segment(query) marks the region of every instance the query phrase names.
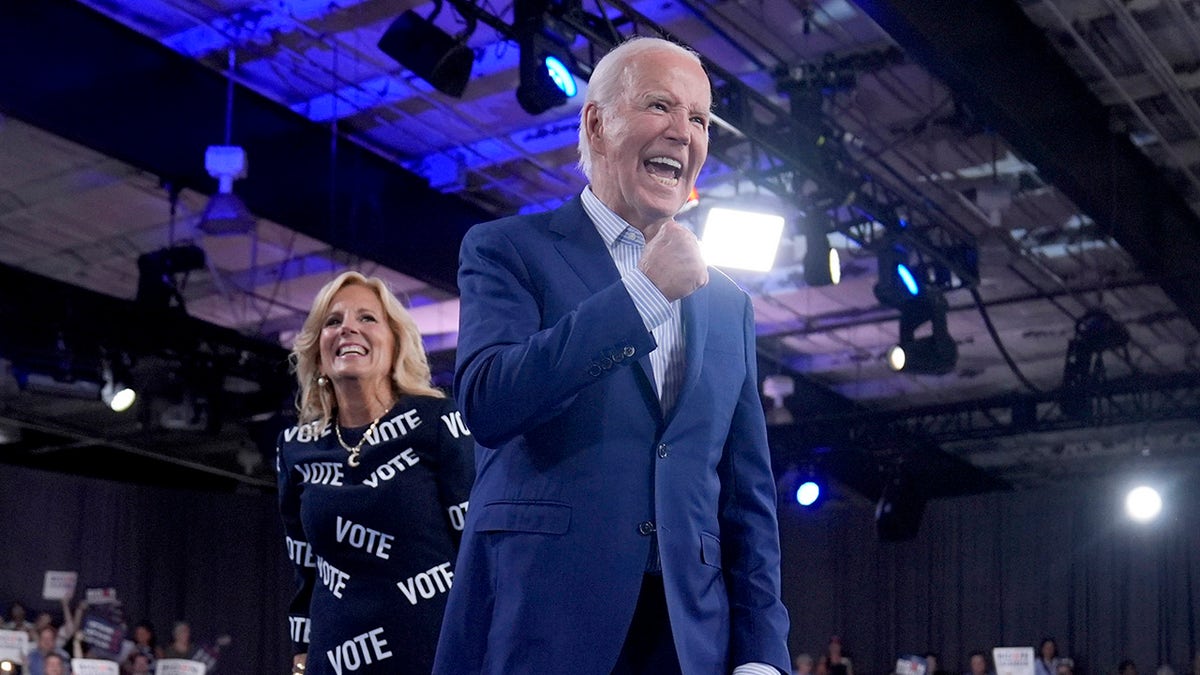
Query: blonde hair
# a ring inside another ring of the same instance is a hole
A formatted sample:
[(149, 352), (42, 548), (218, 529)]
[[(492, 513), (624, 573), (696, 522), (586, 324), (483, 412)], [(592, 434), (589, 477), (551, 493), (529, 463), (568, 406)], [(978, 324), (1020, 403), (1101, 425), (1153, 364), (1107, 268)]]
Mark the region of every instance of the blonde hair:
[(630, 88), (630, 78), (634, 75), (630, 67), (638, 56), (654, 51), (667, 51), (686, 55), (703, 68), (703, 63), (698, 54), (690, 48), (662, 38), (633, 35), (607, 53), (597, 62), (590, 76), (586, 94), (585, 104), (580, 110), (578, 146), (579, 155), (578, 166), (587, 179), (591, 180), (592, 166), (590, 144), (584, 116), (588, 103), (593, 103), (602, 110), (619, 100)]
[(367, 277), (356, 271), (346, 271), (327, 283), (316, 295), (309, 313), (294, 342), (289, 361), (299, 386), (296, 404), (301, 424), (319, 420), (326, 424), (331, 418), (336, 404), (335, 393), (331, 386), (322, 386), (317, 381), (320, 371), (320, 335), (326, 315), (335, 295), (346, 286), (360, 285), (373, 291), (381, 303), (395, 341), (395, 353), (390, 375), (393, 394), (398, 397), (405, 394), (415, 394), (444, 398), (445, 393), (432, 385), (431, 372), (418, 327), (412, 317), (394, 295), (382, 279), (375, 277)]

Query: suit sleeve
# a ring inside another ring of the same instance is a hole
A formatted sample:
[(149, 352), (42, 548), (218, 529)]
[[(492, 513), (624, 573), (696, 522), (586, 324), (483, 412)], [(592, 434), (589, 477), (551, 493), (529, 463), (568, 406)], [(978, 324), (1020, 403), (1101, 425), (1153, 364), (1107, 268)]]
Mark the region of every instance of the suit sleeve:
[(301, 486), (297, 483), (295, 474), (284, 453), (281, 433), (277, 445), (277, 477), (279, 504), (285, 538), (285, 551), (293, 567), (296, 589), (288, 610), (289, 634), (294, 654), (306, 653), (308, 649), (308, 639), (311, 597), (316, 581), (315, 569), (307, 540), (300, 521), (300, 496)]
[(781, 598), (780, 563), (781, 559), (776, 508), (777, 494), (767, 441), (765, 418), (758, 388), (753, 308), (747, 297), (745, 304), (744, 326), (747, 373), (733, 417), (723, 458), (718, 468), (722, 485), (720, 511), (721, 538), (731, 605), (731, 662), (737, 664), (756, 662), (769, 663), (782, 672), (790, 672), (787, 644), (789, 619)]
[[(548, 326), (544, 326), (543, 303), (547, 294), (544, 262), (519, 249), (499, 228), (477, 227), (469, 230), (462, 245), (458, 278), (460, 293), (460, 328), (455, 383), (457, 402), (478, 443), (491, 449), (549, 419), (569, 406), (577, 392), (622, 367), (627, 367), (654, 348), (654, 342), (624, 284), (619, 279), (588, 297)], [(547, 244), (543, 244), (541, 255), (557, 255)]]

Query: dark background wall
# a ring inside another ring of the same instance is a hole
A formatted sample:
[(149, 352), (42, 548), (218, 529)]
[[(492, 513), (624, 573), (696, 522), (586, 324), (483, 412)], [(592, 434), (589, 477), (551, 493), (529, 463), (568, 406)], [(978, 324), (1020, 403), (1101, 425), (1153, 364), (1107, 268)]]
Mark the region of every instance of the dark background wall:
[(231, 675), (257, 675), (285, 671), (289, 653), (285, 615), (292, 577), (283, 555), (282, 531), (273, 495), (249, 495), (161, 489), (7, 466), (0, 469), (0, 582), (0, 612), (7, 613), (10, 600), (19, 599), (33, 610), (48, 609), (60, 614), (58, 601), (40, 600), (45, 570), (73, 570), (79, 573), (77, 599), (90, 587), (115, 587), (130, 625), (143, 618), (152, 619), (161, 646), (170, 641), (171, 626), (178, 619), (189, 620), (196, 644), (210, 643), (223, 633), (233, 640), (221, 653), (216, 672)]
[(794, 504), (781, 504), (780, 516), (784, 562), (784, 596), (792, 617), (791, 650), (820, 654), (831, 634), (839, 635), (859, 672), (888, 673), (899, 655), (938, 651), (943, 667), (955, 674), (966, 671), (969, 652), (999, 646), (1037, 646), (1043, 637), (1055, 637), (1061, 655), (1074, 658), (1078, 675), (1113, 675), (1120, 660), (1131, 657), (1144, 675), (1166, 662), (1181, 674), (1190, 671), (1198, 645), (1196, 614), (1200, 606), (1200, 501), (1194, 476), (1180, 476), (1163, 486), (1165, 507), (1157, 523), (1136, 525), (1123, 514), (1123, 498), (1130, 485), (1120, 480), (1015, 493), (1001, 493), (935, 500), (926, 507), (917, 537), (905, 542), (882, 542), (876, 535), (873, 505), (852, 497), (824, 504), (817, 513), (800, 513)]
[[(1200, 495), (1181, 488), (1195, 477), (1180, 477), (1161, 519), (1151, 527), (1134, 526), (1121, 514), (1121, 486), (1116, 482), (938, 500), (926, 507), (916, 539), (885, 543), (877, 537), (872, 504), (847, 494), (808, 514), (783, 501), (780, 508), (785, 600), (792, 616), (791, 650), (818, 654), (831, 634), (840, 635), (860, 675), (888, 673), (900, 654), (937, 650), (951, 673), (964, 671), (969, 650), (997, 646), (1034, 646), (1044, 635), (1057, 638), (1061, 653), (1075, 658), (1082, 675), (1112, 675), (1119, 660), (1132, 657), (1145, 675), (1164, 662), (1185, 673), (1197, 648), (1196, 614), (1200, 604)], [(217, 672), (238, 675), (283, 672), (289, 659), (284, 617), (291, 584), (273, 495), (222, 494), (153, 488), (6, 466), (0, 475), (0, 603), (20, 598), (34, 609), (58, 607), (40, 599), (44, 570), (78, 570), (81, 586), (115, 586), (132, 622), (147, 616), (155, 622), (161, 642), (169, 639), (170, 623), (179, 618), (190, 620), (199, 643), (228, 632), (234, 640), (221, 656)]]

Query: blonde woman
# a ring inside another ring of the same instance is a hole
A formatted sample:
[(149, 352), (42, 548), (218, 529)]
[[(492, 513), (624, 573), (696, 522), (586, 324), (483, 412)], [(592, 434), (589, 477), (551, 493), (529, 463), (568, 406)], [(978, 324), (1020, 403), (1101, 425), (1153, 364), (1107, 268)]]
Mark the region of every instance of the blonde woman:
[(432, 384), (427, 358), (415, 322), (381, 279), (346, 271), (327, 284), (317, 295), (290, 356), (298, 382), (298, 424), (280, 433), (278, 452), (279, 497), (288, 554), (297, 572), (298, 588), (289, 612), (289, 627), (294, 649), (292, 673), (416, 674), (430, 672), (473, 479), (473, 441), (452, 400)]

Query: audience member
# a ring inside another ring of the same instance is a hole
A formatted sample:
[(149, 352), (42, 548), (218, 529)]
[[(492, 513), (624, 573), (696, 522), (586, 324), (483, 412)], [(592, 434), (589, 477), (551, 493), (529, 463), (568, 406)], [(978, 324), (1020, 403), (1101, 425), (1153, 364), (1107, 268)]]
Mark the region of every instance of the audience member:
[(152, 660), (147, 654), (140, 652), (133, 652), (130, 656), (126, 663), (124, 672), (130, 675), (147, 675), (154, 672), (154, 668)]
[(192, 641), (190, 624), (186, 621), (180, 620), (175, 622), (172, 632), (172, 641), (163, 649), (161, 658), (190, 659), (194, 653), (196, 648)]
[(1071, 658), (1061, 657), (1057, 659), (1056, 671), (1056, 675), (1074, 675), (1074, 662)]
[(926, 675), (948, 675), (948, 672), (942, 667), (938, 653), (929, 651), (922, 655), (926, 663)]
[(142, 654), (147, 657), (152, 671), (158, 658), (162, 658), (163, 651), (157, 644), (156, 634), (153, 624), (148, 620), (144, 619), (135, 625), (130, 635), (123, 643), (120, 658), (124, 672), (132, 672), (133, 655)]
[(1131, 659), (1123, 659), (1118, 666), (1118, 675), (1137, 675), (1138, 671), (1135, 662)]
[(55, 653), (50, 653), (45, 658), (42, 671), (43, 675), (69, 675), (70, 671), (69, 666), (70, 661), (69, 657)]
[(27, 619), (27, 609), (24, 604), (19, 601), (14, 601), (10, 604), (7, 616), (9, 618), (0, 625), (0, 629), (9, 630), (23, 630), (30, 634), (30, 641), (36, 641), (37, 635), (34, 624)]
[(1042, 640), (1039, 647), (1037, 657), (1035, 661), (1035, 675), (1056, 675), (1057, 667), (1057, 644), (1054, 638), (1048, 637)]
[(793, 660), (793, 675), (813, 675), (814, 665), (814, 659), (809, 653), (798, 653)]
[(968, 670), (966, 675), (991, 675), (992, 671), (990, 661), (988, 654), (985, 650), (977, 650), (970, 653), (968, 660)]
[(52, 625), (42, 626), (37, 635), (36, 644), (26, 657), (24, 675), (47, 675), (47, 662), (49, 656), (56, 656), (69, 663), (70, 655), (62, 647), (58, 646), (57, 639), (58, 630)]
[(844, 652), (840, 636), (834, 635), (830, 639), (825, 652), (821, 657), (826, 675), (853, 675), (853, 668), (851, 660)]

